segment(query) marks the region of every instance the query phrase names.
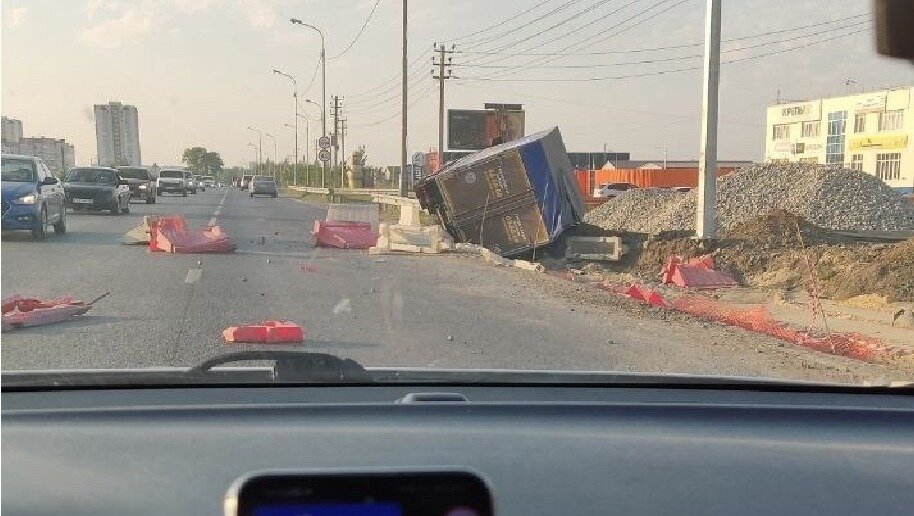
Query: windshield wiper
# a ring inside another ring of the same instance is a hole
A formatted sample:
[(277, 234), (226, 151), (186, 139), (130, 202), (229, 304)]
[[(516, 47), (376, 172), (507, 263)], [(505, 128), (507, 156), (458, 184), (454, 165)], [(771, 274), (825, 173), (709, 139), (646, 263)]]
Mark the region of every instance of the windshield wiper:
[(325, 353), (282, 350), (249, 350), (224, 354), (207, 360), (189, 369), (186, 374), (190, 376), (208, 375), (217, 367), (237, 362), (258, 361), (274, 361), (272, 380), (282, 382), (360, 382), (370, 380), (370, 375), (363, 366), (356, 361)]

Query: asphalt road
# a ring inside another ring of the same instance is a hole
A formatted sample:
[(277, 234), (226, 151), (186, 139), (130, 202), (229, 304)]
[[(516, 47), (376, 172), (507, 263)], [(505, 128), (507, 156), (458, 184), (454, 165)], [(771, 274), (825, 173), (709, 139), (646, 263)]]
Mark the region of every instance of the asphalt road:
[[(450, 256), (372, 256), (362, 251), (315, 248), (310, 233), (314, 219), (325, 217), (325, 207), (288, 198), (253, 198), (235, 189), (213, 189), (187, 197), (164, 196), (154, 206), (134, 201), (131, 215), (69, 213), (69, 233), (36, 243), (26, 233), (2, 235), (2, 296), (15, 293), (52, 298), (67, 294), (86, 300), (110, 291), (86, 316), (64, 323), (9, 332), (2, 335), (2, 369), (111, 368), (191, 365), (235, 348), (223, 342), (222, 331), (228, 326), (266, 319), (289, 319), (306, 326), (306, 348), (346, 356), (370, 366), (608, 370), (726, 374), (858, 382), (898, 377), (891, 369), (787, 347), (773, 339), (713, 325), (639, 317), (613, 307), (592, 305), (556, 290), (538, 273), (493, 267), (473, 258)], [(215, 221), (239, 244), (235, 254), (174, 255), (148, 252), (145, 247), (120, 245), (121, 235), (141, 222), (142, 214), (182, 214), (193, 229)]]

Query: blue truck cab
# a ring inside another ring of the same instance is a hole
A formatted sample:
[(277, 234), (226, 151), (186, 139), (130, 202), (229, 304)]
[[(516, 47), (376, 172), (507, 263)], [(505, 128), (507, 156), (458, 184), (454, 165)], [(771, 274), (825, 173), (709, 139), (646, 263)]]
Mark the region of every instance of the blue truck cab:
[(26, 230), (31, 232), (34, 238), (41, 239), (46, 238), (48, 226), (52, 226), (57, 234), (66, 233), (66, 216), (63, 187), (41, 159), (33, 156), (3, 154), (2, 158), (2, 230)]

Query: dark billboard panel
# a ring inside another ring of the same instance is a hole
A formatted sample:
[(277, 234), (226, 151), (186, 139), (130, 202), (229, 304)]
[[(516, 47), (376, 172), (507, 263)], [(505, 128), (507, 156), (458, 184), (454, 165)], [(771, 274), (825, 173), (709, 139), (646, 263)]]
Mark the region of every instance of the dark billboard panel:
[(448, 110), (448, 150), (479, 150), (506, 142), (515, 140), (524, 136), (524, 111), (492, 110)]

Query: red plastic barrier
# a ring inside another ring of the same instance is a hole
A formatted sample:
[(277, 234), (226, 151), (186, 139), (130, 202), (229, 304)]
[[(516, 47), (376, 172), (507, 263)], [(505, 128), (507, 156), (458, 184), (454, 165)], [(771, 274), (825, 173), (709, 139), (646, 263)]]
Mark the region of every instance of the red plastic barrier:
[(358, 221), (325, 221), (315, 220), (312, 234), (315, 238), (316, 245), (320, 247), (332, 247), (346, 249), (367, 249), (376, 245), (379, 235), (371, 231), (371, 223)]
[(294, 322), (286, 321), (268, 320), (258, 324), (226, 328), (223, 333), (223, 337), (227, 342), (240, 343), (301, 343), (304, 339), (304, 328)]
[(714, 288), (736, 286), (740, 283), (729, 273), (713, 269), (714, 263), (712, 256), (706, 255), (694, 258), (683, 264), (680, 256), (670, 256), (661, 273), (663, 283), (671, 283), (681, 287), (706, 288)]
[(2, 299), (2, 331), (10, 330), (8, 329), (36, 326), (65, 321), (73, 316), (83, 314), (89, 311), (92, 305), (84, 303), (83, 301), (75, 300), (68, 296), (54, 300), (43, 300), (32, 298), (25, 298), (18, 294)]
[(227, 253), (235, 250), (236, 245), (219, 226), (210, 226), (198, 231), (187, 229), (183, 217), (179, 215), (172, 215), (150, 220), (150, 239), (148, 247), (150, 251), (157, 252), (190, 254), (195, 253)]
[(656, 307), (666, 308), (668, 305), (664, 298), (656, 290), (647, 289), (642, 286), (635, 284), (631, 284), (624, 294), (633, 299), (642, 301)]

